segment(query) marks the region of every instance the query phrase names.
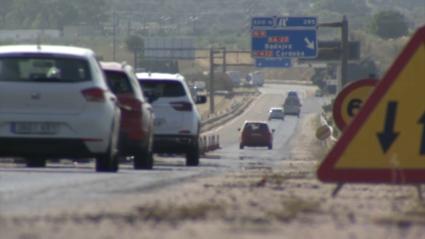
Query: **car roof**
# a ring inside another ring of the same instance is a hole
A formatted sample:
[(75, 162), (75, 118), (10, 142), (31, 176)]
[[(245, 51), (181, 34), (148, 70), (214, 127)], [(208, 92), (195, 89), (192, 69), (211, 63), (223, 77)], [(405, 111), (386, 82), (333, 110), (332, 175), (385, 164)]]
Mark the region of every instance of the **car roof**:
[(56, 54), (60, 54), (73, 56), (77, 56), (86, 57), (94, 55), (94, 53), (92, 50), (85, 48), (71, 46), (49, 45), (7, 45), (3, 46), (0, 46), (0, 55), (5, 54), (35, 53)]
[(265, 124), (268, 125), (268, 122), (266, 121), (252, 120), (246, 120), (244, 123), (244, 124), (253, 123)]
[(111, 70), (119, 71), (123, 71), (123, 67), (122, 64), (121, 64), (117, 62), (105, 62), (101, 61), (100, 64), (102, 68), (102, 69)]
[(281, 107), (272, 107), (271, 106), (270, 111), (279, 110), (283, 110), (283, 108)]
[(136, 73), (137, 78), (139, 79), (158, 80), (171, 80), (180, 81), (184, 81), (184, 77), (180, 74), (161, 73), (142, 72), (138, 72), (140, 73)]
[(100, 64), (102, 69), (105, 70), (111, 71), (126, 72), (127, 70), (130, 71), (132, 70), (132, 67), (124, 62), (125, 63), (113, 62), (109, 62), (101, 61)]

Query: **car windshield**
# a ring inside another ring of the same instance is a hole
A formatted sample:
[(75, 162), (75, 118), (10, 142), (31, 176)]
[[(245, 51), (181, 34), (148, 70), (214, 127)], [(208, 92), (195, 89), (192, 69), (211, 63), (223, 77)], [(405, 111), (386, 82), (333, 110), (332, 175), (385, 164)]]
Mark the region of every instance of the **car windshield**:
[(90, 81), (91, 77), (87, 61), (83, 59), (55, 56), (32, 55), (34, 56), (6, 56), (0, 57), (0, 81), (15, 82), (55, 82), (59, 83), (66, 82), (66, 83)]
[(109, 86), (113, 93), (118, 94), (122, 94), (133, 93), (133, 91), (131, 87), (131, 85), (127, 76), (124, 72), (112, 71), (105, 70), (105, 75), (107, 79), (108, 86)]
[(139, 80), (140, 83), (144, 94), (147, 96), (154, 96), (155, 98), (168, 97), (178, 97), (185, 96), (186, 94), (183, 86), (180, 82), (176, 81), (164, 80)]

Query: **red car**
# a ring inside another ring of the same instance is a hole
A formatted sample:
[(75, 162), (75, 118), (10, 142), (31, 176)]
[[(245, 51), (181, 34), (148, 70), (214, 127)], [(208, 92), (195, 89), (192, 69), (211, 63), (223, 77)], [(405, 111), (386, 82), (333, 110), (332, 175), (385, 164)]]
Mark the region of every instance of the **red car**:
[(240, 149), (242, 149), (246, 146), (255, 147), (268, 147), (268, 149), (273, 149), (273, 134), (274, 130), (271, 130), (267, 122), (261, 121), (245, 121), (241, 129), (238, 129), (241, 131), (240, 142)]
[(132, 69), (129, 65), (122, 64), (114, 62), (101, 62), (101, 66), (106, 77), (107, 82), (112, 92), (117, 96), (119, 105), (121, 109), (120, 144), (119, 150), (121, 156), (134, 156), (134, 169), (152, 169), (153, 165), (153, 123), (154, 117), (152, 108), (149, 102), (145, 99), (140, 86)]

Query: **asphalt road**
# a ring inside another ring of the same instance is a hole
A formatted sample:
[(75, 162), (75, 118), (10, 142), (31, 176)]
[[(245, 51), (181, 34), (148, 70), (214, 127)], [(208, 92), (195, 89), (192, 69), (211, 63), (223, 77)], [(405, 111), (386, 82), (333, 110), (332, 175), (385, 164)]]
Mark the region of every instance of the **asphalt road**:
[(156, 156), (154, 169), (150, 171), (136, 171), (132, 169), (131, 163), (124, 163), (120, 165), (120, 170), (117, 174), (101, 173), (94, 173), (94, 163), (81, 163), (75, 164), (68, 160), (63, 160), (59, 163), (49, 163), (46, 168), (39, 169), (27, 168), (23, 165), (8, 163), (0, 163), (0, 215), (16, 215), (29, 214), (51, 210), (72, 207), (78, 208), (79, 205), (99, 202), (105, 200), (119, 200), (123, 196), (150, 191), (169, 186), (183, 183), (197, 178), (219, 174), (248, 167), (272, 167), (281, 160), (287, 159), (289, 143), (296, 130), (300, 119), (295, 116), (287, 116), (284, 121), (275, 120), (271, 122), (272, 128), (276, 130), (274, 134), (274, 147), (272, 151), (265, 148), (247, 148), (239, 151), (239, 134), (237, 130), (245, 120), (266, 120), (268, 111), (270, 107), (281, 105), (287, 92), (292, 89), (300, 92), (303, 105), (301, 117), (308, 113), (319, 112), (324, 99), (313, 97), (314, 87), (310, 86), (286, 85), (266, 85), (261, 89), (262, 93), (240, 116), (213, 131), (219, 134), (221, 149), (210, 153), (202, 159), (200, 167), (184, 167), (184, 158), (178, 157), (167, 158)]

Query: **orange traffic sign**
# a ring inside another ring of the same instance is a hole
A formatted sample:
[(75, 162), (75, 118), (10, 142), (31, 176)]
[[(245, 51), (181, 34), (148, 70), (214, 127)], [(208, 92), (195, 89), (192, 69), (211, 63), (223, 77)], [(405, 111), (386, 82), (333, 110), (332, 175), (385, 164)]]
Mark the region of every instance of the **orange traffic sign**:
[(317, 171), (318, 177), (321, 181), (328, 182), (397, 183), (425, 183), (425, 26), (422, 26), (413, 36), (405, 48), (376, 87), (357, 115), (344, 131), (341, 137), (324, 160)]
[(350, 123), (370, 94), (374, 89), (377, 83), (377, 79), (361, 79), (353, 82), (346, 86), (338, 95), (335, 100), (333, 111), (333, 117), (338, 128), (342, 130)]

